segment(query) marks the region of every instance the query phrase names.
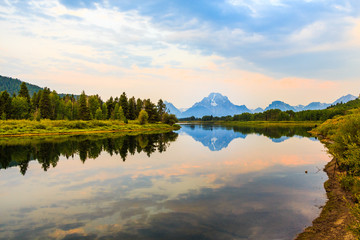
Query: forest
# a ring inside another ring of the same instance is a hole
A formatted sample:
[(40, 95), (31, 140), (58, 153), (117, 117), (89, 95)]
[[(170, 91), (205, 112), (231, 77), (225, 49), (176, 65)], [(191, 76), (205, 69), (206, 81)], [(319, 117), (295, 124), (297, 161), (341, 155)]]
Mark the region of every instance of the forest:
[(125, 91), (119, 97), (111, 98), (104, 102), (99, 95), (86, 96), (84, 90), (80, 96), (58, 94), (56, 91), (52, 91), (46, 87), (35, 92), (31, 96), (26, 84), (22, 81), (18, 94), (11, 95), (5, 90), (0, 93), (0, 116), (1, 120), (16, 119), (41, 120), (39, 119), (62, 120), (120, 120), (127, 124), (129, 120), (139, 120), (139, 124), (161, 122), (172, 125), (177, 121), (176, 116), (166, 112), (166, 107), (164, 103), (161, 99), (155, 104), (149, 99), (135, 99), (135, 97), (127, 98)]

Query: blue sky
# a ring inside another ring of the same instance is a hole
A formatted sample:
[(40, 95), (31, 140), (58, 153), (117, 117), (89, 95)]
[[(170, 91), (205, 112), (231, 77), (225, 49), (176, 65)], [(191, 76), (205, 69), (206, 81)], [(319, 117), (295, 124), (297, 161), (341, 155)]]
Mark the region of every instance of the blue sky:
[(179, 107), (188, 107), (211, 92), (221, 92), (236, 104), (246, 104), (249, 108), (263, 107), (275, 100), (282, 100), (294, 105), (308, 103), (312, 101), (330, 102), (345, 94), (359, 95), (360, 82), (360, 2), (355, 0), (250, 0), (196, 1), (184, 0), (166, 1), (162, 0), (146, 1), (131, 0), (127, 1), (103, 0), (90, 1), (80, 0), (58, 0), (20, 1), (0, 0), (0, 24), (2, 31), (0, 38), (0, 74), (17, 78), (62, 92), (80, 93), (83, 89), (88, 94), (100, 94), (104, 100), (111, 96), (118, 96), (124, 91), (130, 96), (167, 100)]

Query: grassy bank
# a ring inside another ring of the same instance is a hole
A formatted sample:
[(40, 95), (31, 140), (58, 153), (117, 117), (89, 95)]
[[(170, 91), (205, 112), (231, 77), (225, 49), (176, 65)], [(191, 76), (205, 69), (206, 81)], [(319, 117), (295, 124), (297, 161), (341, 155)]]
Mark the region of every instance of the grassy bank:
[(158, 123), (141, 125), (136, 121), (131, 121), (127, 124), (121, 121), (102, 120), (100, 121), (95, 120), (91, 121), (83, 121), (49, 120), (34, 121), (26, 120), (7, 120), (5, 121), (0, 121), (0, 136), (18, 136), (41, 135), (73, 134), (109, 132), (126, 132), (143, 131), (166, 130), (174, 130), (179, 128), (178, 124), (172, 126), (165, 124)]
[[(305, 230), (305, 235), (300, 235), (302, 239), (332, 239), (330, 238), (324, 238), (322, 234), (329, 234), (333, 232), (339, 236), (349, 236), (345, 239), (360, 239), (360, 147), (360, 109), (353, 109), (348, 115), (336, 117), (328, 120), (310, 132), (319, 137), (326, 146), (329, 152), (334, 158), (331, 164), (326, 167), (329, 176), (329, 180), (325, 185), (329, 200), (325, 206), (319, 218), (314, 221), (314, 226)], [(322, 232), (318, 229), (324, 229), (325, 224), (333, 227)]]

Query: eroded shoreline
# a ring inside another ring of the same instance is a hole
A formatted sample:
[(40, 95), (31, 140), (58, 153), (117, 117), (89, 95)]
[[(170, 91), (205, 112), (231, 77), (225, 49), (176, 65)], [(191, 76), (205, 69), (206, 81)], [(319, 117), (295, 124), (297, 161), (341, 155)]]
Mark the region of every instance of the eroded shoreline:
[(325, 166), (324, 170), (328, 176), (328, 180), (324, 184), (327, 196), (328, 199), (319, 216), (312, 222), (312, 226), (307, 227), (303, 232), (296, 236), (295, 240), (331, 240), (337, 239), (350, 240), (357, 239), (348, 228), (348, 227), (352, 220), (352, 215), (350, 211), (350, 206), (353, 205), (353, 200), (350, 194), (345, 191), (340, 185), (338, 178), (339, 172), (336, 165), (336, 159), (334, 158)]

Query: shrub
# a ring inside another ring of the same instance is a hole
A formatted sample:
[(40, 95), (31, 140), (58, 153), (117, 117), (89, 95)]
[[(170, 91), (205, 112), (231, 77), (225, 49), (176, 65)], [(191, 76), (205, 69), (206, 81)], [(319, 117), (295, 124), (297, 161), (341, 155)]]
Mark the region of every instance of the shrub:
[(166, 124), (173, 125), (177, 122), (178, 122), (178, 120), (174, 114), (172, 114), (164, 113), (162, 116), (162, 122)]
[(149, 118), (148, 114), (145, 110), (141, 110), (139, 114), (138, 120), (141, 125), (146, 124), (148, 122), (148, 118)]

